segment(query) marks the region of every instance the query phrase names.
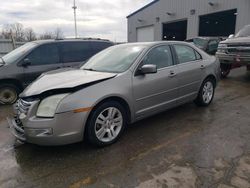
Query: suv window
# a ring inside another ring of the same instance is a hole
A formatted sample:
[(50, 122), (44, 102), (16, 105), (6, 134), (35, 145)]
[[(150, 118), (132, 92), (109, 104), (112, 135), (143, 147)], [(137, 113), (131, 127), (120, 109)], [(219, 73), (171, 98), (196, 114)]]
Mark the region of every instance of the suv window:
[(94, 41), (90, 43), (92, 44), (91, 45), (94, 53), (93, 55), (107, 48), (112, 46), (112, 43), (106, 42), (99, 42)]
[(56, 44), (45, 44), (41, 46), (40, 46), (30, 53), (26, 58), (30, 59), (31, 65), (42, 65), (51, 64), (55, 64), (59, 63), (59, 53), (58, 48)]
[(63, 42), (65, 43), (61, 43), (61, 47), (62, 59), (63, 63), (77, 62), (81, 62), (86, 60), (90, 58), (93, 54), (93, 52), (90, 46), (90, 43), (88, 42)]
[(196, 55), (197, 57), (196, 51), (192, 48), (188, 46), (182, 45), (174, 45), (175, 50), (179, 61), (179, 63), (184, 63), (197, 60)]
[(208, 51), (211, 52), (216, 51), (218, 47), (219, 41), (215, 40), (211, 40), (208, 44)]
[(151, 50), (144, 59), (143, 63), (146, 64), (152, 64), (156, 65), (158, 69), (160, 69), (166, 67), (171, 66), (173, 65), (173, 61), (171, 51), (169, 46), (160, 46)]

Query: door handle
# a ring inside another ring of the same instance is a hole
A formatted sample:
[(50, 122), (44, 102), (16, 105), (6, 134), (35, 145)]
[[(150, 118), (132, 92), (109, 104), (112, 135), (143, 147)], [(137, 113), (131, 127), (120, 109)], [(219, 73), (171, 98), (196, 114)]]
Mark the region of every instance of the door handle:
[(207, 68), (203, 65), (201, 65), (200, 69), (204, 69)]
[(171, 78), (176, 76), (177, 75), (174, 71), (170, 71), (169, 77), (171, 77)]

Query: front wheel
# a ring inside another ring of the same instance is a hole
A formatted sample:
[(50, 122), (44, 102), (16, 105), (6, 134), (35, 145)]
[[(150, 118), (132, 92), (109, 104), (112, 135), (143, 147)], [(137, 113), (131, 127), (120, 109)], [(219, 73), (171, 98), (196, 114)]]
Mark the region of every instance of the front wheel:
[(18, 89), (15, 85), (9, 84), (2, 84), (4, 85), (0, 85), (0, 104), (11, 104), (15, 103), (18, 97), (18, 95), (20, 92), (19, 87)]
[(226, 78), (229, 74), (231, 70), (231, 65), (229, 64), (221, 64), (221, 78)]
[(121, 135), (126, 125), (127, 119), (126, 112), (123, 106), (119, 103), (115, 101), (109, 101), (102, 104), (95, 109), (91, 115), (89, 120), (87, 124), (87, 138), (90, 143), (96, 146), (100, 147), (110, 145), (117, 141)]
[(215, 83), (213, 79), (208, 78), (208, 79), (205, 80), (202, 85), (199, 92), (198, 96), (195, 101), (195, 103), (199, 106), (206, 106), (210, 105), (214, 97), (215, 89)]

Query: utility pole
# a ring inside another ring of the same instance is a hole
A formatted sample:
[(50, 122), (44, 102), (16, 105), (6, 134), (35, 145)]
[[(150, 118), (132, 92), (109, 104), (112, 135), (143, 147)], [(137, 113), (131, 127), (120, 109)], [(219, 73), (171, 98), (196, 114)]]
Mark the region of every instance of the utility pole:
[(73, 8), (74, 12), (74, 16), (75, 28), (75, 38), (79, 37), (78, 36), (77, 31), (77, 27), (76, 14), (76, 10), (77, 8), (75, 0), (74, 0), (74, 4), (72, 8)]

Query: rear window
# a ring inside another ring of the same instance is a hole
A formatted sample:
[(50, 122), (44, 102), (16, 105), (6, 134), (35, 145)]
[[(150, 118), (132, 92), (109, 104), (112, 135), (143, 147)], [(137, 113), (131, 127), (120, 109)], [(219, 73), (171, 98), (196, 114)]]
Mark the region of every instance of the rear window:
[(90, 47), (90, 42), (64, 42), (66, 43), (61, 43), (61, 54), (63, 63), (77, 62), (81, 62), (85, 61), (91, 57), (94, 53), (92, 50), (91, 45)]
[(188, 46), (182, 45), (174, 45), (175, 50), (180, 64), (188, 62), (195, 61), (197, 58), (197, 54), (196, 54), (194, 49)]

